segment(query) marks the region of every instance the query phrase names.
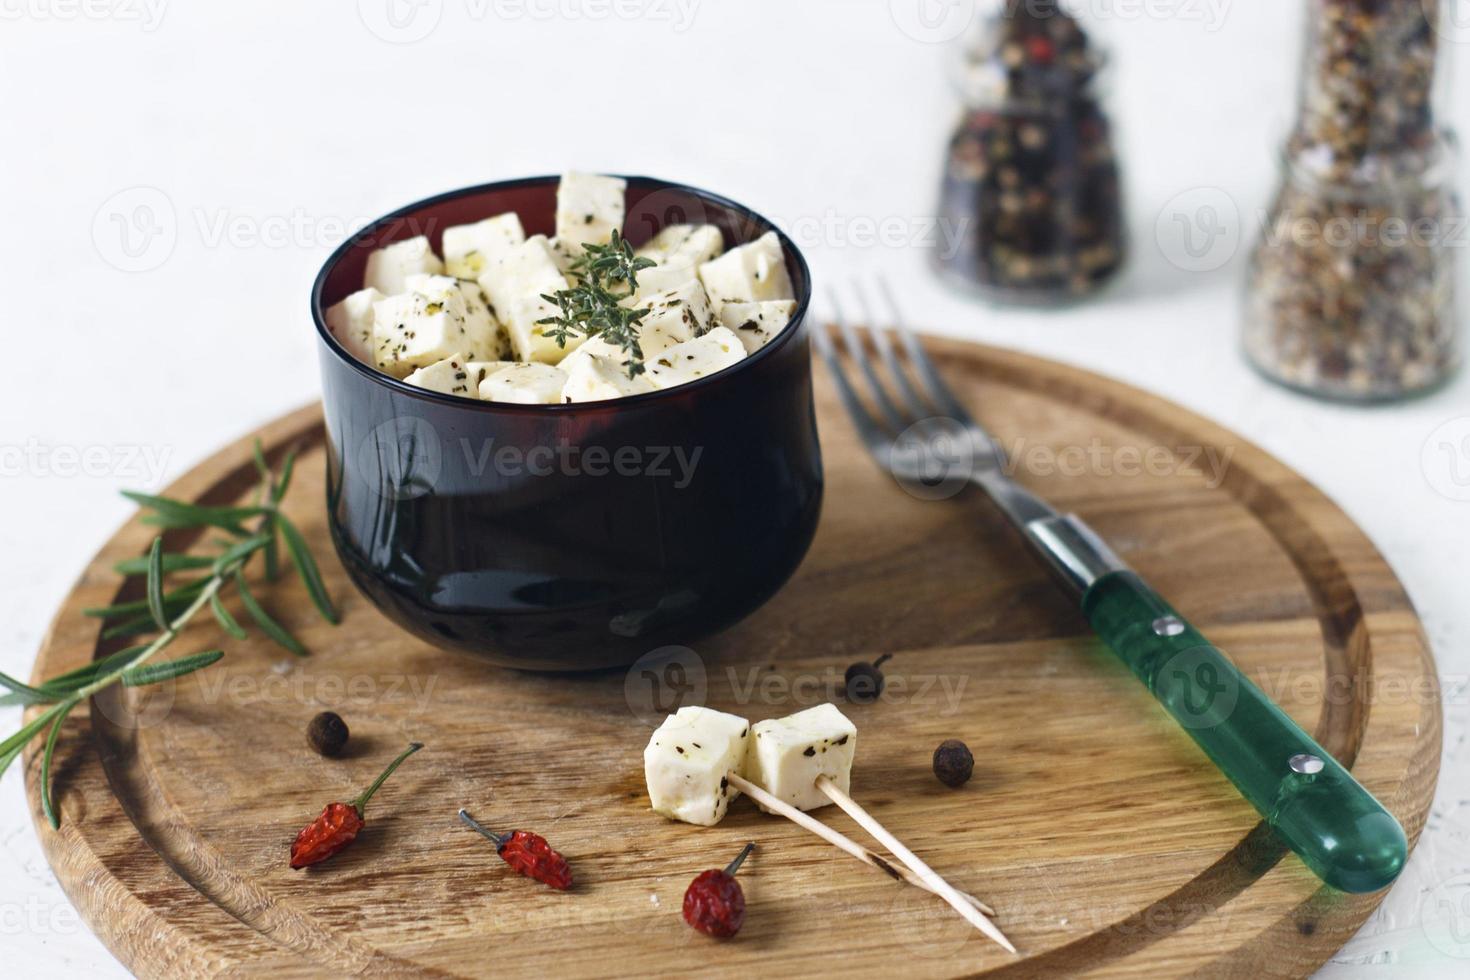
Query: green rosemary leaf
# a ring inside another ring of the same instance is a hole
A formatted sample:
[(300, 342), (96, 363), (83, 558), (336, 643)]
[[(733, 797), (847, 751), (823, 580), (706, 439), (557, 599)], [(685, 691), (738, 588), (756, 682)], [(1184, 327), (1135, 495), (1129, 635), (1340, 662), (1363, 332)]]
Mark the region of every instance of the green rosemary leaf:
[(319, 569), (300, 530), (281, 513), (277, 518), (286, 547), (291, 560), (304, 583), (314, 604), (324, 619), (335, 626), (340, 620), (323, 581)]
[(273, 641), (295, 655), (305, 657), (308, 653), (304, 646), (261, 607), (251, 592), (242, 572), (236, 571), (235, 578), (243, 605), (252, 618)]
[(264, 562), (264, 570), (267, 581), (274, 582), (279, 578), (279, 552), (277, 536), (277, 526), (276, 515), (266, 518), (265, 532), (269, 534), (269, 539), (263, 550)]
[(210, 600), (211, 611), (221, 626), (228, 634), (237, 639), (245, 639), (249, 636), (223, 604), (217, 593)]
[[(214, 559), (208, 556), (173, 553), (164, 553), (162, 557), (162, 566), (165, 573), (206, 568), (213, 566)], [(119, 561), (113, 567), (118, 574), (129, 576), (147, 574), (149, 558), (145, 556)]]
[(56, 705), (39, 715), (13, 735), (0, 743), (0, 777), (4, 773), (30, 740), (50, 723), (60, 711), (62, 705)]
[[(163, 595), (163, 599), (166, 609), (177, 611), (188, 605), (211, 580), (210, 576), (192, 580)], [(145, 598), (103, 607), (90, 607), (83, 610), (83, 614), (90, 617), (107, 619), (118, 616), (150, 612), (149, 600)]]
[(170, 628), (170, 619), (165, 609), (163, 584), (164, 576), (162, 568), (162, 537), (156, 537), (153, 541), (149, 556), (149, 564), (146, 587), (149, 611), (160, 631), (168, 632)]
[(221, 574), (228, 573), (232, 566), (270, 543), (271, 536), (264, 533), (260, 533), (232, 545), (223, 552), (216, 560), (214, 564), (215, 574)]
[(252, 458), (258, 472), (267, 489), (272, 485), (273, 477), (268, 464), (265, 458), (261, 441), (257, 437), (252, 446)]
[(143, 523), (168, 528), (217, 527), (242, 536), (247, 533), (239, 522), (263, 513), (265, 509), (257, 506), (245, 507), (208, 507), (130, 491), (122, 491), (125, 497), (155, 512), (143, 519)]
[(108, 627), (101, 632), (101, 639), (112, 639), (136, 636), (152, 632), (155, 628), (152, 613), (144, 613)]
[(41, 789), (43, 812), (53, 829), (59, 829), (60, 825), (59, 817), (55, 809), (52, 789), (51, 768), (57, 741), (66, 718), (77, 705), (78, 701), (71, 701), (59, 706), (60, 710), (57, 714), (45, 744), (39, 781)]
[(40, 690), (47, 695), (56, 695), (52, 700), (60, 700), (70, 693), (87, 685), (97, 678), (128, 662), (148, 647), (144, 644), (127, 647), (115, 653), (69, 672), (50, 678), (40, 686)]
[(0, 671), (0, 686), (10, 690), (12, 694), (6, 696), (6, 701), (10, 704), (17, 704), (26, 705), (48, 703), (59, 699), (49, 696), (46, 691), (28, 685)]
[(295, 462), (297, 454), (296, 449), (292, 448), (285, 456), (282, 465), (281, 475), (272, 496), (272, 504), (279, 504), (285, 496), (290, 484), (293, 475)]
[(123, 671), (121, 675), (122, 682), (125, 686), (138, 687), (173, 679), (209, 666), (219, 661), (224, 655), (223, 650), (210, 650), (171, 661), (145, 664)]

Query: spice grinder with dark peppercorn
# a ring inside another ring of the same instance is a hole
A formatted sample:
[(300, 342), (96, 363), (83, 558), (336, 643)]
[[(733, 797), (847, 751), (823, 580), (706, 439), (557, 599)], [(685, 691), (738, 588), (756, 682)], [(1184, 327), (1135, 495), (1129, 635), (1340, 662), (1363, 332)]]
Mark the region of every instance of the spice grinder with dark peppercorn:
[(1251, 361), (1266, 376), (1297, 389), (1329, 397), (1364, 401), (1393, 399), (1433, 388), (1454, 372), (1459, 360), (1459, 315), (1455, 265), (1463, 245), (1464, 216), (1453, 188), (1454, 137), (1436, 124), (1434, 91), (1444, 78), (1436, 25), (1440, 0), (1308, 0), (1309, 25), (1298, 118), (1283, 152), (1284, 178), (1251, 261), (1244, 315), (1244, 344)]
[(935, 267), (948, 280), (1004, 302), (1050, 303), (1073, 300), (1094, 292), (1120, 269), (1126, 248), (1119, 172), (1107, 117), (1097, 92), (1102, 57), (1075, 18), (1060, 8), (1058, 0), (1006, 0), (965, 47), (959, 70), (959, 85), (966, 108), (949, 144), (942, 183), (939, 215), (945, 229), (934, 254)]

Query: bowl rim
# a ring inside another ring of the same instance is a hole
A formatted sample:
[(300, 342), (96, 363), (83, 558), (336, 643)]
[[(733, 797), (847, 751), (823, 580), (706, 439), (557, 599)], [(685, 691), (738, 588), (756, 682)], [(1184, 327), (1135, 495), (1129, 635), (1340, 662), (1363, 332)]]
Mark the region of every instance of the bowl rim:
[(329, 273), (349, 250), (360, 247), (385, 225), (441, 203), (484, 192), (560, 182), (562, 175), (554, 174), (501, 180), (452, 190), (421, 199), (372, 220), (333, 250), (315, 277), (310, 295), (311, 313), (319, 340), (338, 358), (374, 382), (400, 395), (493, 415), (521, 415), (608, 412), (649, 405), (726, 381), (787, 345), (799, 331), (811, 305), (812, 285), (811, 269), (803, 253), (780, 227), (754, 210), (730, 198), (688, 184), (642, 175), (607, 174), (629, 182), (652, 184), (654, 190), (684, 191), (775, 231), (786, 255), (795, 259), (805, 285), (789, 324), (761, 349), (714, 374), (668, 388), (612, 399), (572, 403), (528, 404), (483, 401), (434, 391), (411, 385), (357, 359), (341, 345), (326, 326), (323, 295)]

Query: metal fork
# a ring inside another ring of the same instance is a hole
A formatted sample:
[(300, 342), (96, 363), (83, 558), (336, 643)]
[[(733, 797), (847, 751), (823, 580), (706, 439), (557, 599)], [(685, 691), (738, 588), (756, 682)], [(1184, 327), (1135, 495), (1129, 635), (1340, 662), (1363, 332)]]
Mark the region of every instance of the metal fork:
[[(1331, 886), (1350, 892), (1374, 892), (1395, 880), (1407, 857), (1407, 839), (1395, 818), (1334, 759), (1120, 559), (1078, 516), (1061, 513), (1009, 477), (1002, 448), (955, 397), (914, 335), (905, 328), (887, 283), (878, 283), (906, 357), (906, 370), (886, 330), (877, 329), (862, 286), (854, 287), (867, 329), (859, 331), (842, 315), (840, 299), (833, 294), (834, 316), (847, 357), (860, 368), (878, 415), (866, 409), (826, 329), (819, 324), (810, 332), (864, 443), (876, 461), (911, 489), (980, 487), (1075, 596), (1093, 628), (1309, 868)], [(866, 336), (889, 375), (885, 385), (861, 335)]]

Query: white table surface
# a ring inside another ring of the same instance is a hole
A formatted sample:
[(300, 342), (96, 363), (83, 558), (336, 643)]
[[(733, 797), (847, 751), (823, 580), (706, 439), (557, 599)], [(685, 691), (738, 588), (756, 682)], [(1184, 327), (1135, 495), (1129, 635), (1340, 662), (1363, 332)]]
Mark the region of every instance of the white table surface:
[[(1194, 0), (1087, 0), (1117, 58), (1111, 102), (1121, 133), (1136, 248), (1123, 282), (1098, 302), (1055, 313), (987, 309), (945, 291), (928, 276), (917, 242), (932, 229), (937, 172), (953, 109), (939, 38), (973, 13), (966, 0), (400, 0), (385, 1), (0, 0), (0, 257), (5, 345), (18, 362), (0, 385), (0, 624), (0, 669), (25, 677), (50, 615), (98, 544), (131, 513), (116, 489), (161, 487), (233, 437), (317, 396), (318, 378), (306, 291), (329, 249), (364, 219), (450, 187), (568, 168), (647, 173), (709, 187), (751, 204), (795, 231), (824, 283), (881, 270), (897, 284), (912, 320), (933, 330), (1047, 354), (1151, 389), (1233, 427), (1313, 479), (1367, 531), (1399, 573), (1427, 623), (1443, 677), (1447, 731), (1439, 794), (1426, 834), (1381, 910), (1322, 974), (1337, 978), (1460, 976), (1470, 967), (1448, 926), (1469, 935), (1470, 838), (1466, 689), (1470, 636), (1464, 557), (1470, 546), (1470, 376), (1426, 400), (1365, 410), (1308, 401), (1260, 381), (1237, 356), (1237, 295), (1244, 253), (1275, 180), (1274, 147), (1291, 114), (1300, 31), (1295, 4)], [(0, 783), (0, 936), (8, 976), (125, 975), (68, 904), (41, 855), (14, 771)], [(1212, 204), (1225, 230), (1199, 272), (1184, 269), (1176, 213), (1203, 226)], [(1470, 101), (1448, 107), (1460, 130), (1470, 130)]]

